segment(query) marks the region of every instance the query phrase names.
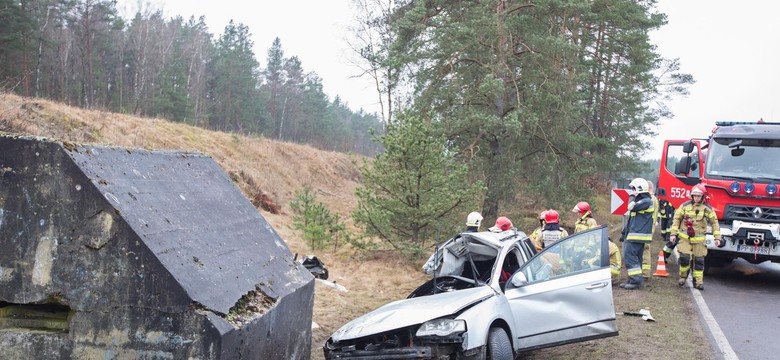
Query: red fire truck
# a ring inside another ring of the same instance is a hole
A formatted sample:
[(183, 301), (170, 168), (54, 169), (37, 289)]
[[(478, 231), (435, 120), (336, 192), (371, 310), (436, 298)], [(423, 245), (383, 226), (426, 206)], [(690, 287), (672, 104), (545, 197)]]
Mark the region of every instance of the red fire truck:
[(758, 122), (718, 122), (708, 139), (674, 140), (665, 140), (656, 194), (659, 198), (670, 202), (676, 209), (689, 198), (690, 188), (701, 182), (707, 189), (707, 201), (714, 209), (718, 218), (723, 241), (720, 248), (715, 246), (712, 235), (708, 235), (706, 243), (708, 248), (707, 267), (720, 266), (738, 257), (753, 263), (767, 261), (780, 262), (780, 195), (777, 190), (780, 179), (780, 123)]

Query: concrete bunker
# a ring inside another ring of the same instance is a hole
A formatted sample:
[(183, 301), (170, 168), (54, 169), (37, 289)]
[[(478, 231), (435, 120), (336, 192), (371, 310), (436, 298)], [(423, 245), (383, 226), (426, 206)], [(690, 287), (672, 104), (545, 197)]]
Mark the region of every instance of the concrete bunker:
[(310, 355), (314, 282), (310, 272), (295, 263), (286, 244), (237, 188), (214, 160), (202, 154), (174, 151), (153, 151), (74, 144), (38, 138), (0, 134), (0, 337), (0, 358), (196, 359), (307, 359)]

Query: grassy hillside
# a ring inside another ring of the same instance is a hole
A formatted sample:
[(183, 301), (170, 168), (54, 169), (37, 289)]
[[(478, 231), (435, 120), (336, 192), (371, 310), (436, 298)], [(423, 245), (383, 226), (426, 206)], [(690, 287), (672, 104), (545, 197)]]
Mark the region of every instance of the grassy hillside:
[[(299, 233), (293, 229), (289, 203), (296, 192), (307, 186), (316, 191), (318, 200), (347, 220), (355, 205), (354, 189), (359, 185), (359, 174), (352, 162), (356, 157), (345, 154), (318, 150), (308, 146), (211, 131), (160, 119), (149, 119), (111, 113), (73, 108), (47, 101), (0, 94), (0, 131), (56, 138), (73, 142), (106, 144), (132, 148), (192, 150), (213, 156), (287, 243), (291, 251), (303, 254), (311, 253)], [(687, 290), (678, 288), (673, 278), (653, 279), (647, 290), (634, 292), (613, 288), (617, 313), (649, 308), (659, 323), (647, 323), (635, 318), (618, 315), (619, 337), (537, 351), (527, 354), (530, 359), (575, 359), (587, 357), (596, 359), (690, 357), (713, 359)], [(322, 359), (321, 345), (328, 336), (342, 324), (387, 302), (403, 298), (425, 280), (420, 269), (422, 260), (403, 259), (389, 252), (377, 251), (369, 255), (354, 253), (345, 247), (337, 251), (321, 250), (316, 253), (328, 266), (331, 279), (347, 288), (348, 292), (340, 292), (320, 284), (316, 286), (314, 321), (319, 327), (313, 331), (312, 358)], [(619, 230), (620, 217), (608, 215), (609, 197), (605, 194), (592, 201), (599, 223), (610, 223), (614, 239)], [(507, 209), (513, 213), (538, 213), (537, 209)], [(653, 246), (653, 265), (661, 245), (658, 240)], [(571, 222), (567, 208), (561, 210), (562, 221)], [(517, 224), (534, 223), (533, 219), (515, 219)], [(669, 271), (674, 274), (677, 266), (669, 265)]]

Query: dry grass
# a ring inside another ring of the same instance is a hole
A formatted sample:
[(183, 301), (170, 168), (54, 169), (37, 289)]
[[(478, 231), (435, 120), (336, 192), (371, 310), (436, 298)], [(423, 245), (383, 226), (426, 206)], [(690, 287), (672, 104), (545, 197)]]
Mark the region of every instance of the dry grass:
[[(111, 113), (73, 108), (42, 100), (0, 94), (0, 131), (56, 138), (73, 142), (86, 142), (138, 148), (190, 150), (211, 155), (232, 178), (248, 198), (252, 199), (261, 193), (281, 208), (281, 213), (274, 214), (261, 209), (261, 213), (287, 243), (292, 252), (311, 253), (299, 233), (292, 229), (289, 203), (296, 192), (307, 186), (317, 191), (318, 200), (347, 220), (355, 205), (354, 189), (359, 185), (359, 174), (352, 162), (355, 157), (340, 153), (317, 150), (307, 146), (211, 131), (158, 119), (141, 118)], [(678, 288), (673, 277), (653, 279), (647, 290), (631, 292), (614, 287), (615, 308), (618, 313), (649, 308), (658, 323), (643, 322), (640, 318), (617, 316), (621, 336), (532, 352), (524, 356), (531, 359), (612, 359), (715, 358), (703, 332), (688, 290)], [(320, 327), (313, 331), (312, 358), (322, 359), (322, 345), (332, 332), (346, 322), (387, 302), (403, 298), (426, 279), (420, 270), (422, 260), (411, 260), (380, 251), (367, 258), (358, 257), (347, 247), (338, 251), (324, 250), (316, 254), (327, 266), (332, 279), (349, 290), (343, 293), (320, 284), (316, 285), (314, 320)], [(603, 196), (592, 201), (597, 221), (611, 223), (611, 237), (616, 240), (620, 227), (620, 217), (608, 215), (609, 197)], [(535, 224), (535, 210), (509, 209), (511, 213), (526, 214), (528, 223)], [(662, 245), (658, 239), (654, 244), (653, 254), (657, 254)], [(667, 268), (673, 275), (677, 268), (671, 263)]]

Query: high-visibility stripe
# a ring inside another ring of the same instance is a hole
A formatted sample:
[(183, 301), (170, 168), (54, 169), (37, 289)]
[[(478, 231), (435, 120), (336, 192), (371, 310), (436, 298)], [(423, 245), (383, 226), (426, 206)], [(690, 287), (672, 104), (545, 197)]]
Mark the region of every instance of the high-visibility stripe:
[(627, 273), (629, 277), (630, 276), (641, 275), (642, 273), (642, 272), (641, 268), (637, 268), (635, 269), (628, 269)]
[(632, 212), (632, 217), (634, 214), (635, 213), (641, 214), (650, 213), (654, 213), (654, 209), (655, 208), (651, 207), (650, 208), (642, 210), (640, 210)]
[(651, 241), (652, 240), (652, 236), (651, 234), (637, 233), (629, 233), (626, 238), (626, 240), (642, 241), (647, 242)]

